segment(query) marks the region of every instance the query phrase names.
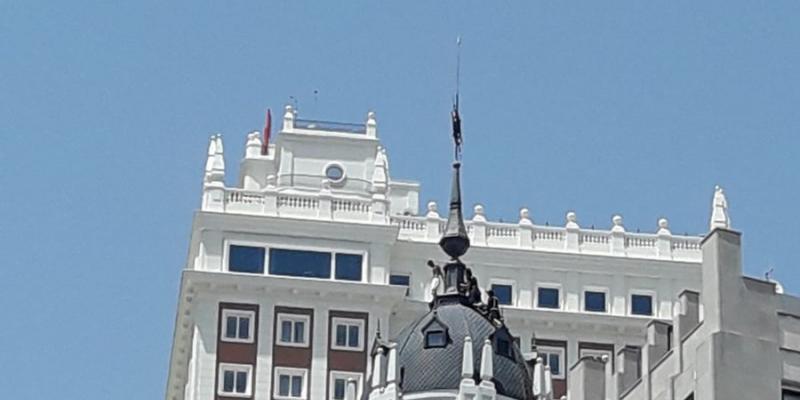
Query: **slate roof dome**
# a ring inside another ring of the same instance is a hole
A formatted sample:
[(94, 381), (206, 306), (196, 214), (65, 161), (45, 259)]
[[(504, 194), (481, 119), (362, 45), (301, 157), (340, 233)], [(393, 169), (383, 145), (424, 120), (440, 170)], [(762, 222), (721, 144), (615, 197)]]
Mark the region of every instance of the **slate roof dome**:
[[(516, 399), (525, 400), (533, 398), (531, 376), (521, 353), (512, 336), (504, 324), (497, 325), (474, 308), (459, 301), (443, 302), (402, 330), (393, 341), (397, 346), (398, 368), (401, 373), (401, 384), (403, 393), (408, 394), (441, 390), (458, 390), (461, 379), (463, 345), (468, 335), (472, 340), (475, 381), (480, 382), (480, 371), (482, 348), (487, 339), (491, 342), (493, 349), (494, 383), (498, 394)], [(440, 331), (445, 333), (444, 346), (429, 346), (442, 343), (433, 338), (436, 343), (431, 342), (430, 334), (438, 335)]]

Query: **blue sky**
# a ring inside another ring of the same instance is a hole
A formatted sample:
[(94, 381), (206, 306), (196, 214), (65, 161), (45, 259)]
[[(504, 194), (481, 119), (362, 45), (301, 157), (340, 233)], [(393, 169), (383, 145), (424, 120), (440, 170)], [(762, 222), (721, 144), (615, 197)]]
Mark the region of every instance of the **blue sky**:
[(361, 122), (369, 109), (377, 112), (380, 137), (389, 151), (392, 176), (417, 179), (423, 183), (422, 200), (446, 201), (450, 147), (448, 112), (454, 87), (455, 36), (463, 36), (462, 97), (465, 143), (464, 191), (467, 203), (482, 202), (490, 218), (515, 222), (520, 206), (528, 206), (536, 223), (562, 224), (565, 212), (574, 208), (582, 226), (608, 227), (613, 213), (622, 213), (628, 230), (654, 231), (658, 217), (668, 217), (674, 233), (703, 234), (707, 229), (713, 185), (726, 187), (734, 227), (744, 232), (745, 272), (761, 276), (770, 265), (790, 292), (800, 293), (800, 275), (792, 249), (800, 240), (797, 227), (800, 78), (800, 1), (765, 1), (395, 2), (132, 2), (120, 4), (72, 2), (0, 1), (0, 248), (4, 257), (0, 269), (0, 398), (163, 399), (180, 270), (186, 258), (192, 213), (200, 205), (200, 188), (208, 135), (224, 133), (231, 184), (248, 131), (261, 127), (266, 106), (278, 110), (294, 95), (303, 117)]

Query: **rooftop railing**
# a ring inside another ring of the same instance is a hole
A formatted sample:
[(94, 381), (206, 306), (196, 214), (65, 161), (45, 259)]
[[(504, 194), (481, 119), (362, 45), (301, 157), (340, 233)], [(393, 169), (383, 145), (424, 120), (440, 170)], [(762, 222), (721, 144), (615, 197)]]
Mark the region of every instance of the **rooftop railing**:
[(333, 132), (340, 132), (358, 134), (366, 134), (366, 125), (364, 124), (343, 123), (339, 122), (325, 121), (302, 119), (294, 119), (294, 127), (297, 129), (315, 130)]
[[(700, 244), (702, 237), (674, 235), (669, 231), (666, 220), (661, 220), (659, 230), (655, 233), (640, 233), (626, 232), (621, 224), (621, 219), (614, 218), (614, 226), (609, 230), (579, 228), (573, 216), (564, 227), (535, 225), (526, 217), (522, 217), (518, 223), (508, 223), (487, 221), (481, 212), (466, 222), (467, 231), (473, 246), (497, 248), (519, 249), (639, 258), (699, 262), (702, 258)], [(276, 216), (280, 217), (396, 225), (398, 229), (398, 239), (410, 241), (436, 243), (441, 237), (446, 220), (430, 209), (426, 216), (388, 216), (383, 212), (379, 212), (385, 205), (375, 204), (373, 200), (325, 191), (317, 193), (304, 193), (280, 191), (273, 188), (261, 191), (250, 191), (225, 187), (223, 211), (227, 213)]]

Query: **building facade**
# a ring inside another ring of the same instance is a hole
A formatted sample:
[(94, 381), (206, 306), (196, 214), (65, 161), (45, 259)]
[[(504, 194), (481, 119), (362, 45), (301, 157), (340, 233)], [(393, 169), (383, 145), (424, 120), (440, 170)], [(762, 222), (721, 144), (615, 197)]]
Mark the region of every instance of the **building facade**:
[[(363, 397), (380, 398), (390, 388), (385, 373), (395, 368), (395, 393), (402, 397), (402, 375), (388, 360), (392, 342), (430, 313), (437, 296), (428, 260), (447, 261), (438, 245), (447, 225), (436, 203), (428, 203), (420, 213), (420, 184), (391, 177), (387, 151), (380, 145), (375, 114), (369, 113), (364, 125), (303, 120), (287, 105), (275, 143), (268, 143), (257, 131), (248, 135), (236, 186), (226, 186), (223, 141), (219, 134), (210, 139), (200, 207), (194, 216), (188, 256), (182, 275), (166, 395), (169, 400), (253, 399), (316, 400)], [(703, 393), (700, 382), (725, 382), (723, 346), (758, 345), (768, 369), (775, 394), (800, 380), (800, 336), (784, 332), (800, 332), (800, 301), (776, 292), (774, 283), (742, 278), (739, 259), (728, 254), (739, 237), (730, 228), (724, 194), (717, 188), (712, 207), (712, 234), (705, 237), (673, 235), (666, 219), (659, 220), (652, 233), (627, 232), (621, 216), (612, 216), (608, 229), (585, 229), (574, 212), (567, 212), (563, 226), (537, 225), (527, 209), (521, 209), (518, 223), (488, 221), (483, 206), (475, 205), (464, 226), (472, 247), (463, 259), (484, 289), (481, 301), (490, 302), (485, 292), (490, 289), (502, 310), (502, 328), (508, 331), (515, 349), (527, 360), (533, 386), (545, 384), (538, 372), (547, 370), (548, 397), (656, 399), (683, 399), (697, 391), (697, 398), (721, 398), (720, 383)], [(760, 317), (731, 317), (742, 302)], [(541, 396), (533, 390), (492, 396), (515, 398)], [(455, 398), (451, 390), (411, 398)], [(697, 376), (698, 347), (703, 347), (704, 370)], [(456, 354), (461, 363), (467, 356), (462, 336)], [(482, 359), (482, 343), (474, 343), (474, 359)], [(458, 309), (457, 314), (464, 318), (475, 310)], [(474, 383), (481, 386), (480, 368), (476, 368)], [(731, 265), (722, 272), (709, 265)], [(499, 382), (504, 378), (494, 374), (488, 381)], [(734, 294), (721, 286), (738, 287)], [(488, 351), (499, 351), (495, 342)]]

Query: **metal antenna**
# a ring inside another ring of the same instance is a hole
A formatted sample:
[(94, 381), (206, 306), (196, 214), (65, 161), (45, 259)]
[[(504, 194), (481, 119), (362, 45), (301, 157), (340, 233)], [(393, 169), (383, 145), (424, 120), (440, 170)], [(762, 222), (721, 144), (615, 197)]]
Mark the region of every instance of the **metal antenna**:
[(456, 77), (456, 97), (455, 102), (457, 108), (458, 105), (460, 86), (460, 62), (461, 42), (461, 38), (459, 35), (456, 40), (457, 48), (457, 54)]

